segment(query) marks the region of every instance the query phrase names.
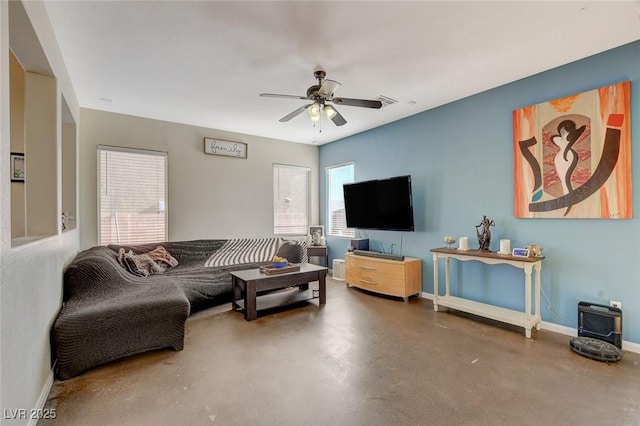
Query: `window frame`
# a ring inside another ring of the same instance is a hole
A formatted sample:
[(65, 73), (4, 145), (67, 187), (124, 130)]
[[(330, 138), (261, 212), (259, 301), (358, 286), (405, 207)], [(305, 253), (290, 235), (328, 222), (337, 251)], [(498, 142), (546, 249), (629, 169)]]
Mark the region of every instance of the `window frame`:
[(346, 216), (345, 219), (345, 224), (344, 233), (340, 234), (333, 233), (333, 228), (332, 224), (331, 211), (332, 204), (331, 201), (331, 192), (330, 175), (331, 171), (340, 168), (351, 166), (353, 170), (352, 181), (351, 183), (355, 182), (355, 161), (347, 161), (339, 164), (331, 165), (325, 167), (325, 196), (327, 232), (327, 236), (339, 238), (346, 238), (350, 239), (355, 237), (355, 228), (346, 228)]
[[(97, 180), (96, 184), (97, 204), (97, 237), (98, 245), (104, 245), (102, 238), (102, 225), (101, 214), (102, 208), (101, 185), (101, 175), (102, 171), (101, 164), (101, 152), (118, 152), (158, 156), (164, 158), (164, 235), (165, 233), (164, 241), (169, 241), (169, 221), (168, 206), (169, 202), (168, 197), (169, 190), (168, 185), (168, 152), (154, 150), (135, 148), (122, 147), (106, 145), (98, 145), (96, 152), (97, 160)], [(112, 242), (108, 244), (119, 244)], [(134, 244), (125, 244), (128, 245), (136, 245)], [(138, 244), (145, 244), (144, 242)]]
[[(307, 233), (311, 218), (311, 167), (307, 166), (295, 165), (279, 163), (272, 163), (272, 170), (273, 214), (273, 232), (275, 236), (294, 237), (305, 236)], [(291, 226), (301, 226), (301, 232), (283, 233), (278, 231), (276, 224), (276, 189), (275, 172), (277, 168), (280, 169), (295, 169), (304, 170), (306, 173), (307, 183), (305, 191), (306, 191), (306, 201), (305, 210), (306, 222), (304, 226), (296, 224), (292, 224)]]

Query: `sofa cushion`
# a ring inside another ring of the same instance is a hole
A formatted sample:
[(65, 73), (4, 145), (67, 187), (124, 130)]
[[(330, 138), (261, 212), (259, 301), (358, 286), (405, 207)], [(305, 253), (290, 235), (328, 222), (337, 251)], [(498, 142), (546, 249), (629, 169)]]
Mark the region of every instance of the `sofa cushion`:
[(69, 379), (95, 366), (135, 354), (155, 349), (168, 348), (181, 351), (184, 345), (185, 323), (190, 311), (190, 305), (183, 291), (178, 286), (148, 286), (130, 285), (122, 292), (110, 294), (99, 293), (90, 299), (73, 299), (66, 302), (52, 327), (52, 347), (56, 355), (56, 377), (61, 380)]

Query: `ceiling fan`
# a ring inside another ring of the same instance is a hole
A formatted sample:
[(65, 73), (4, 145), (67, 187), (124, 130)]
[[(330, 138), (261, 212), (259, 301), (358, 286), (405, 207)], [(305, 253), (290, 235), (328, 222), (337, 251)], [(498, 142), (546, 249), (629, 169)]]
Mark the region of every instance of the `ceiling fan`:
[(286, 122), (297, 116), (306, 110), (309, 116), (314, 123), (320, 120), (322, 111), (336, 126), (341, 126), (347, 123), (343, 116), (329, 103), (340, 105), (361, 107), (378, 109), (382, 107), (382, 102), (378, 100), (371, 100), (337, 97), (333, 96), (341, 84), (333, 80), (325, 79), (326, 73), (322, 68), (317, 68), (314, 72), (314, 77), (318, 80), (318, 84), (308, 88), (306, 96), (265, 93), (260, 94), (261, 97), (269, 97), (309, 100), (313, 102), (297, 109), (283, 117), (278, 121), (282, 122)]

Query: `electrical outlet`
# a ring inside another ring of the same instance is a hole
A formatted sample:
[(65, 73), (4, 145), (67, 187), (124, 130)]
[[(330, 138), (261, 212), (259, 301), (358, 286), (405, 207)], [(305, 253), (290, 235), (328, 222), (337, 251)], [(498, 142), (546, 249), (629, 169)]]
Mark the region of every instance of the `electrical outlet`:
[(622, 308), (621, 303), (622, 302), (618, 301), (610, 300), (610, 307), (612, 307), (620, 309)]

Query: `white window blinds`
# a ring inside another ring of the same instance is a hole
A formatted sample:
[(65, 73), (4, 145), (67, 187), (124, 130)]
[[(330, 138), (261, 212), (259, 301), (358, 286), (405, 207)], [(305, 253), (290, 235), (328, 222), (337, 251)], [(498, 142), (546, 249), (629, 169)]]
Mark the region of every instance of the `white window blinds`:
[(308, 231), (310, 206), (310, 168), (297, 166), (273, 164), (274, 235), (306, 235)]
[(167, 241), (167, 216), (166, 211), (167, 189), (167, 154), (162, 152), (138, 150), (99, 146), (98, 153), (99, 196), (98, 201), (99, 220), (98, 229), (100, 245), (115, 244), (139, 244)]
[(327, 203), (328, 229), (327, 234), (333, 236), (354, 237), (355, 234), (354, 229), (348, 229), (346, 226), (345, 203), (344, 204), (343, 185), (346, 183), (350, 183), (354, 182), (354, 163), (350, 162), (344, 164), (327, 167), (325, 170), (326, 181)]

